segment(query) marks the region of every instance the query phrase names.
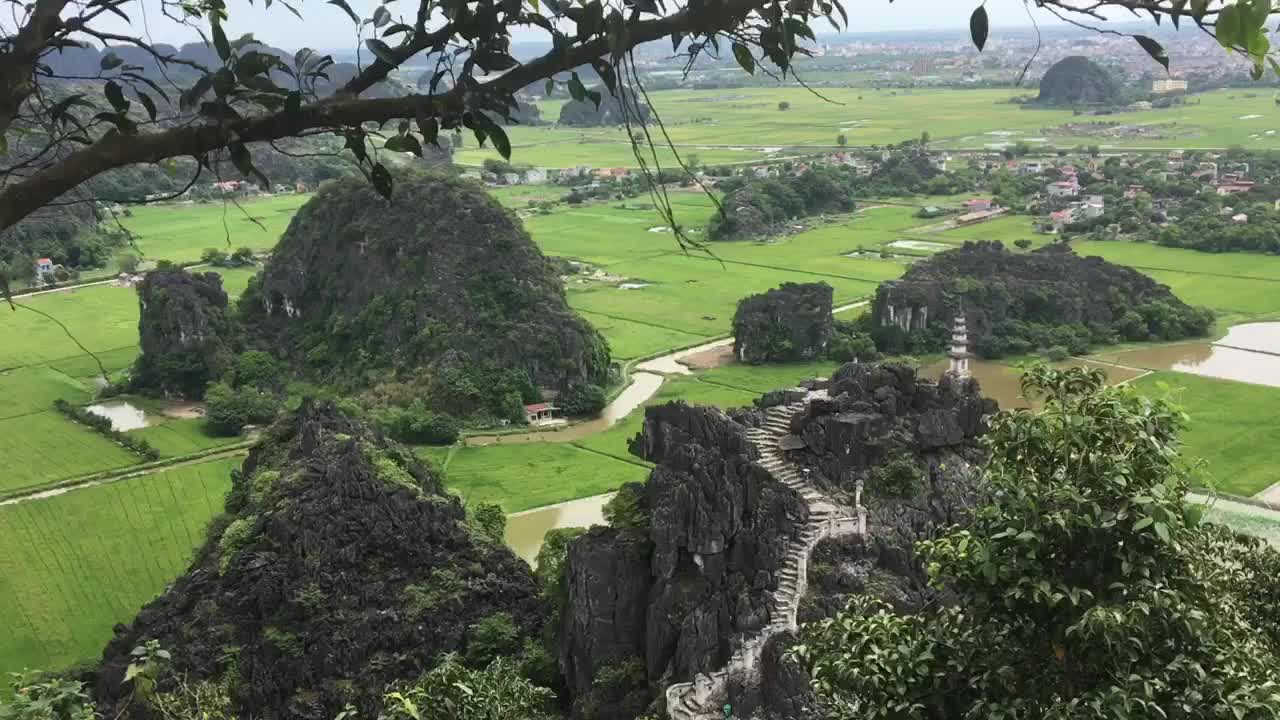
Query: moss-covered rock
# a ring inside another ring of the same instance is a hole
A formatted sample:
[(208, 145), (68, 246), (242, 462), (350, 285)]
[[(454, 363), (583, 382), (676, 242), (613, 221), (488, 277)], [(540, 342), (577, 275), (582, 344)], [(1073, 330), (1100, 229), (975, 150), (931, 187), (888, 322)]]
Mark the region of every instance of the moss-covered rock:
[[(447, 653), (467, 654), (472, 638), (467, 629), (497, 615), (509, 620), (502, 637), (513, 652), (537, 636), (546, 615), (532, 571), (505, 546), (477, 538), (458, 499), (444, 495), (439, 479), (409, 452), (337, 411), (332, 403), (307, 402), (271, 427), (234, 479), (225, 517), (215, 524), (188, 571), (117, 634), (105, 649), (94, 690), (104, 715), (113, 717), (124, 708), (129, 691), (124, 675), (133, 648), (153, 638), (172, 651), (174, 670), (189, 680), (228, 686), (235, 716), (330, 720), (351, 702), (363, 717), (376, 717), (388, 682), (418, 678)], [(484, 645), (472, 653), (494, 654), (492, 634), (474, 634)], [(125, 715), (140, 717), (146, 712), (135, 702)]]
[(389, 205), (366, 182), (354, 180), (328, 184), (297, 212), (260, 275), (253, 280), (239, 304), (250, 341), (263, 349), (288, 355), (292, 364), (310, 376), (354, 388), (429, 375), (434, 379), (432, 407), (466, 415), (489, 386), (501, 385), (513, 390), (494, 400), (494, 415), (514, 414), (539, 388), (563, 391), (580, 384), (606, 384), (610, 357), (604, 338), (568, 307), (561, 281), (517, 219), (474, 183), (432, 174), (399, 177)]
[(1036, 103), (1050, 105), (1105, 105), (1116, 104), (1122, 101), (1120, 86), (1108, 72), (1096, 63), (1084, 56), (1070, 56), (1059, 61), (1049, 68), (1040, 83), (1040, 91)]

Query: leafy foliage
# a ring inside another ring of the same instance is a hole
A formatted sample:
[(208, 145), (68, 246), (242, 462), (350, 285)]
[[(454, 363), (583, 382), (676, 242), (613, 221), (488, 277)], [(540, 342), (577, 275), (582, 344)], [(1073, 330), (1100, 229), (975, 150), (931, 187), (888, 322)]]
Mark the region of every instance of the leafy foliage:
[[(987, 442), (991, 458), (984, 474), (993, 502), (977, 511), (972, 526), (918, 546), (933, 583), (956, 594), (960, 603), (935, 613), (902, 618), (874, 601), (858, 600), (837, 617), (807, 628), (795, 652), (811, 669), (814, 688), (837, 717), (1263, 718), (1280, 713), (1280, 693), (1274, 680), (1280, 664), (1274, 633), (1274, 593), (1261, 590), (1278, 560), (1274, 550), (1200, 524), (1200, 509), (1184, 501), (1189, 484), (1174, 443), (1186, 417), (1165, 399), (1144, 397), (1128, 387), (1105, 388), (1103, 374), (1078, 368), (1060, 371), (1038, 366), (1023, 376), (1024, 393), (1044, 398), (1042, 412), (998, 415)], [(1239, 561), (1247, 550), (1261, 559)]]
[(506, 718), (522, 718), (526, 720), (551, 720), (550, 707), (554, 694), (548, 689), (534, 685), (520, 675), (512, 660), (501, 656), (480, 671), (466, 667), (454, 653), (444, 656), (438, 665), (416, 682), (399, 684), (390, 687), (384, 698), (385, 707), (383, 717), (387, 720), (502, 720)]
[(620, 487), (614, 497), (606, 503), (603, 509), (603, 516), (610, 526), (620, 529), (638, 531), (647, 531), (651, 524), (651, 520), (644, 491), (644, 485), (637, 483), (626, 483)]
[(98, 433), (137, 453), (147, 460), (152, 461), (160, 459), (160, 453), (146, 440), (132, 436), (127, 433), (114, 429), (111, 419), (71, 404), (63, 399), (59, 398), (54, 401), (54, 407), (61, 413), (76, 422), (86, 426)]

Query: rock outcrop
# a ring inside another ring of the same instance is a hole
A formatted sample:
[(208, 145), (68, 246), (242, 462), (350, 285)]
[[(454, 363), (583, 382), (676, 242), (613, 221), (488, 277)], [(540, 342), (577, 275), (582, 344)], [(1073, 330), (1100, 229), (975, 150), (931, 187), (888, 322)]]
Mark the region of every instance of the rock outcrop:
[(749, 363), (784, 362), (814, 359), (825, 355), (833, 334), (833, 288), (825, 283), (785, 284), (761, 294), (749, 296), (739, 301), (733, 321), (734, 353), (739, 361)]
[(140, 307), (139, 330), (141, 353), (136, 361), (130, 383), (133, 388), (177, 397), (200, 398), (209, 382), (218, 378), (228, 367), (240, 342), (238, 327), (228, 310), (228, 297), (222, 286), (221, 277), (215, 273), (190, 273), (178, 268), (152, 270), (137, 286)]
[(1047, 70), (1040, 83), (1040, 91), (1035, 103), (1049, 105), (1109, 105), (1121, 102), (1121, 88), (1114, 78), (1104, 69), (1085, 56), (1070, 56), (1057, 62)]
[[(1033, 325), (1043, 328), (1070, 326), (1072, 334), (1082, 338), (1086, 347), (1095, 338), (1145, 339), (1161, 328), (1174, 331), (1178, 337), (1202, 335), (1213, 316), (1209, 312), (1190, 307), (1176, 297), (1168, 287), (1131, 268), (1108, 262), (1099, 257), (1081, 257), (1062, 244), (1051, 245), (1030, 253), (1013, 253), (998, 242), (977, 242), (937, 254), (927, 260), (913, 264), (900, 279), (880, 284), (871, 310), (876, 325), (909, 333), (925, 333), (938, 339), (939, 347), (948, 334), (956, 315), (965, 316), (970, 339), (980, 354), (993, 357), (1003, 354), (1005, 339), (1035, 335)], [(1035, 346), (1013, 349), (1017, 352), (1035, 351)], [(1058, 344), (1052, 335), (1040, 342)]]
[[(377, 717), (388, 681), (414, 679), (435, 665), (441, 653), (469, 651), (474, 624), (504, 612), (517, 632), (515, 649), (539, 632), (546, 612), (530, 569), (506, 547), (470, 530), (460, 500), (444, 494), (439, 479), (406, 449), (386, 441), (370, 428), (341, 414), (331, 402), (308, 402), (269, 428), (234, 478), (225, 516), (215, 521), (191, 566), (161, 597), (145, 606), (129, 626), (119, 626), (104, 652), (95, 687), (99, 710), (112, 718), (127, 707), (128, 686), (123, 677), (133, 648), (153, 638), (173, 651), (173, 669), (191, 682), (226, 683), (235, 717), (332, 719), (350, 702), (362, 717)], [(135, 702), (126, 716), (143, 717), (145, 710)]]
[(427, 174), (397, 178), (392, 203), (382, 200), (367, 182), (354, 180), (328, 184), (297, 212), (261, 274), (253, 280), (239, 303), (250, 339), (264, 349), (284, 354), (307, 373), (354, 386), (365, 384), (373, 369), (409, 377), (424, 369), (438, 375), (450, 369), (483, 367), (523, 373), (537, 387), (560, 391), (576, 385), (604, 385), (610, 360), (607, 345), (595, 329), (568, 307), (561, 281), (517, 219), (475, 184), (456, 179)]
[(643, 489), (652, 524), (646, 531), (597, 528), (572, 544), (566, 564), (568, 600), (561, 626), (561, 666), (574, 699), (577, 718), (623, 718), (617, 709), (593, 702), (600, 679), (619, 666), (639, 659), (650, 700), (664, 680), (681, 681), (722, 668), (732, 653), (731, 638), (765, 627), (770, 621), (770, 590), (779, 583), (788, 541), (798, 537), (809, 512), (804, 500), (757, 463), (758, 455), (747, 436), (747, 426), (714, 408), (695, 407), (679, 402), (647, 409), (644, 430), (632, 443), (632, 452), (657, 464)]
[[(798, 600), (812, 582), (818, 597), (879, 589), (908, 606), (926, 596), (910, 549), (936, 525), (962, 521), (976, 491), (977, 437), (985, 431), (984, 415), (996, 411), (994, 402), (982, 399), (974, 380), (945, 377), (939, 384), (918, 379), (910, 366), (849, 363), (827, 380), (763, 396), (755, 409), (726, 413), (677, 403), (647, 409), (644, 430), (632, 443), (632, 452), (657, 464), (644, 489), (651, 525), (643, 532), (598, 528), (573, 542), (565, 565), (569, 591), (561, 624), (560, 659), (579, 718), (625, 717), (616, 707), (595, 702), (601, 677), (612, 677), (612, 669), (640, 658), (646, 682), (655, 690), (668, 686), (674, 691), (660, 700), (675, 717), (709, 717), (727, 698), (737, 717), (757, 711), (779, 717), (806, 717), (811, 699), (801, 670), (783, 659), (795, 621), (825, 616), (837, 600)], [(833, 550), (816, 559), (821, 572), (809, 579), (810, 553), (823, 537), (853, 538), (825, 541), (834, 548), (855, 548), (850, 579), (831, 577)], [(859, 489), (870, 514), (860, 522), (857, 510)], [(612, 628), (604, 641), (596, 629)], [(859, 538), (864, 527), (872, 538)]]

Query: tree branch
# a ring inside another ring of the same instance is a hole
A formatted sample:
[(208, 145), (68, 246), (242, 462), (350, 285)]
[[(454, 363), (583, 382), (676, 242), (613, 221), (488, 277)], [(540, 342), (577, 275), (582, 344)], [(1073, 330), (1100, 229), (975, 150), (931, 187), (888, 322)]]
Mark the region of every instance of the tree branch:
[[(138, 163), (152, 163), (178, 156), (199, 156), (233, 142), (260, 142), (290, 137), (311, 129), (355, 126), (367, 122), (380, 123), (420, 115), (439, 116), (461, 113), (466, 109), (466, 85), (460, 84), (441, 96), (414, 95), (395, 98), (364, 99), (341, 95), (304, 106), (294, 113), (281, 112), (220, 125), (200, 125), (135, 136), (114, 133), (50, 166), (0, 191), (0, 230), (8, 229), (36, 209), (106, 170)], [(598, 38), (569, 49), (550, 52), (479, 86), (499, 92), (513, 92), (537, 81), (597, 59), (610, 51), (607, 38)], [(680, 32), (705, 31), (686, 10), (664, 18), (638, 22), (630, 28), (627, 48)], [(770, 0), (731, 0), (716, 21), (733, 22), (733, 17), (743, 17)]]

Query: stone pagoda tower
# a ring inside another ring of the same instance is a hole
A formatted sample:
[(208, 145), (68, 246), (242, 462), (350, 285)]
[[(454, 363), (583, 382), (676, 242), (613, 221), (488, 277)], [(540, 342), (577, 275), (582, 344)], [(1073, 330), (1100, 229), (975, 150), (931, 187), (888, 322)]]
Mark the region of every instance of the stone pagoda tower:
[(948, 373), (961, 377), (970, 377), (970, 356), (965, 316), (961, 314), (956, 316), (953, 323), (951, 341), (948, 356), (950, 360)]

